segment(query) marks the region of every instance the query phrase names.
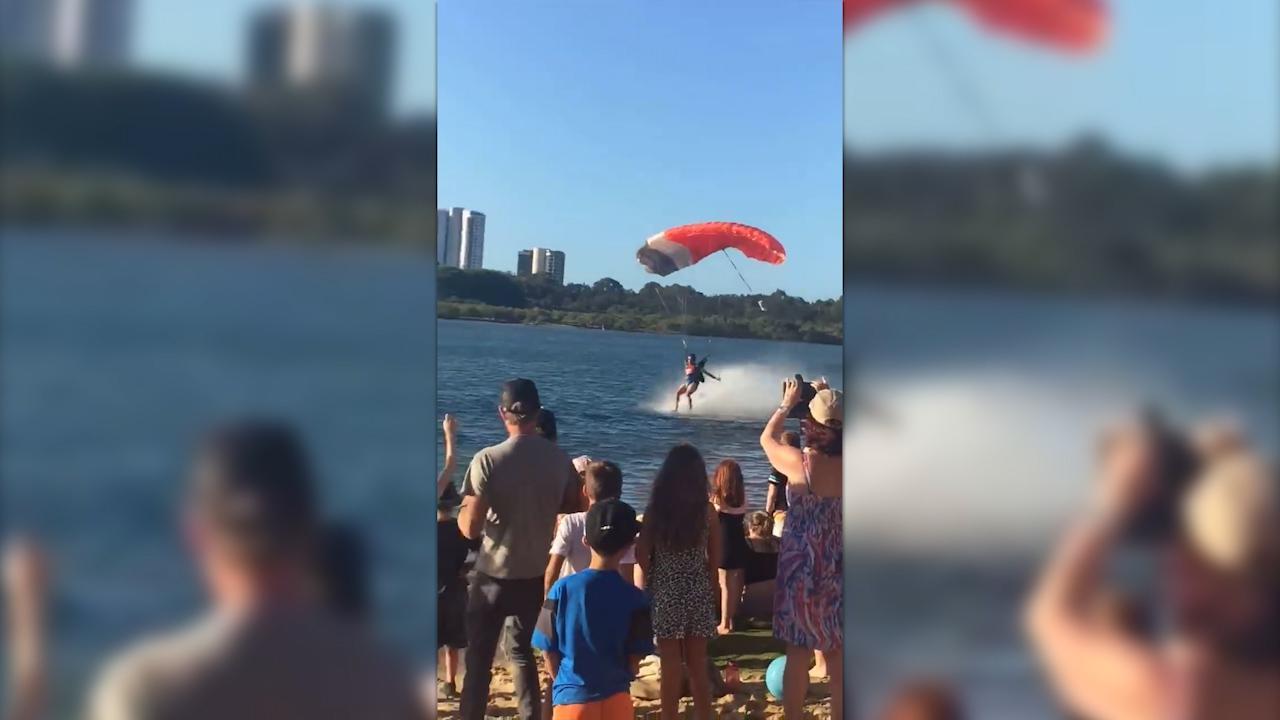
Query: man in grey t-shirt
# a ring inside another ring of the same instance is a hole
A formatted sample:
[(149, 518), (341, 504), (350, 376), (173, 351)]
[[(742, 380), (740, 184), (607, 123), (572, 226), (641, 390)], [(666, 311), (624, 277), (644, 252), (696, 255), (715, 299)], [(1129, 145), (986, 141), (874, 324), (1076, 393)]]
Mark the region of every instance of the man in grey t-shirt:
[(541, 403), (535, 383), (524, 378), (504, 383), (498, 410), (509, 436), (504, 442), (481, 450), (472, 460), (464, 480), (459, 526), (466, 538), (482, 540), (476, 564), (476, 579), (470, 586), (466, 618), (468, 644), (461, 707), (462, 720), (483, 720), (488, 698), (492, 665), (504, 627), (511, 633), (507, 645), (522, 720), (536, 720), (539, 715), (539, 680), (530, 639), (544, 600), (542, 577), (558, 513), (576, 509), (577, 474), (568, 455), (539, 434), (537, 424)]

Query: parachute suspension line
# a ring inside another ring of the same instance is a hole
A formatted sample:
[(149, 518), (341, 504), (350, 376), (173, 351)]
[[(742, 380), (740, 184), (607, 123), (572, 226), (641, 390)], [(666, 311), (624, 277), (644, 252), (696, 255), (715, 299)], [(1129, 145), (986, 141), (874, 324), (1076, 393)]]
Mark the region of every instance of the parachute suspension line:
[(756, 294), (740, 271), (726, 249), (722, 249), (721, 251), (728, 260), (740, 279), (751, 294)]
[(915, 24), (932, 58), (938, 65), (941, 73), (948, 78), (959, 100), (965, 104), (992, 139), (998, 141), (1003, 134), (1000, 126), (979, 88), (979, 85), (967, 71), (964, 66), (926, 19), (923, 13), (916, 11), (915, 16)]
[(670, 316), (670, 310), (666, 303), (661, 291), (661, 286), (655, 283), (654, 285), (657, 296), (666, 313)]
[[(915, 12), (916, 27), (940, 73), (947, 78), (958, 99), (969, 110), (991, 142), (1000, 145), (1005, 145), (1006, 134), (981, 89), (981, 85), (920, 12)], [(1043, 176), (1033, 164), (1022, 168), (1016, 182), (1023, 201), (1034, 207), (1042, 202), (1045, 192)]]
[[(655, 292), (665, 312), (669, 316), (673, 315), (662, 293), (660, 285), (654, 284)], [(687, 318), (682, 314), (681, 322), (682, 334), (681, 342), (686, 352), (688, 347), (686, 338), (687, 334)]]

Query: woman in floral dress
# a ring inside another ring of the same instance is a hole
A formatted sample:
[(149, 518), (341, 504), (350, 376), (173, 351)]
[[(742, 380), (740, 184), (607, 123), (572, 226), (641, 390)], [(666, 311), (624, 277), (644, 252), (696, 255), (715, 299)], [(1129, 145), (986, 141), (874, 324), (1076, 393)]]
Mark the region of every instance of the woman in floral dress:
[(773, 622), (774, 636), (787, 644), (783, 705), (786, 720), (800, 720), (809, 683), (809, 669), (816, 651), (823, 652), (831, 679), (831, 717), (843, 717), (843, 637), (842, 446), (843, 418), (843, 394), (820, 383), (803, 422), (805, 448), (799, 450), (781, 441), (786, 419), (802, 397), (800, 384), (794, 379), (786, 381), (783, 403), (771, 417), (760, 439), (771, 465), (787, 476), (791, 499), (780, 547)]

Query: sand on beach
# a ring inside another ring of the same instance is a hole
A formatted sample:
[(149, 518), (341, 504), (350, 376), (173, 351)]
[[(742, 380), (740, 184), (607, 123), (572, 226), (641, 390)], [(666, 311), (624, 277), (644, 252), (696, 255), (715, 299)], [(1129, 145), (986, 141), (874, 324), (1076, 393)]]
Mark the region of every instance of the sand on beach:
[[(781, 705), (768, 694), (764, 686), (764, 673), (769, 663), (782, 652), (782, 648), (767, 629), (755, 626), (712, 641), (710, 651), (719, 668), (731, 660), (739, 667), (742, 689), (736, 693), (713, 699), (713, 716), (719, 720), (778, 719), (783, 718)], [(637, 720), (659, 719), (657, 657), (651, 656), (642, 663), (640, 673), (632, 687)], [(516, 718), (517, 712), (512, 677), (500, 657), (495, 663), (487, 718)], [(806, 716), (818, 720), (830, 720), (828, 683), (816, 680), (811, 686), (810, 699), (806, 706)], [(437, 706), (439, 720), (457, 720), (460, 716), (457, 700), (440, 699)], [(693, 707), (687, 696), (682, 702), (682, 715)], [(549, 685), (550, 679), (543, 674), (543, 683)], [(460, 676), (459, 689), (466, 679)]]

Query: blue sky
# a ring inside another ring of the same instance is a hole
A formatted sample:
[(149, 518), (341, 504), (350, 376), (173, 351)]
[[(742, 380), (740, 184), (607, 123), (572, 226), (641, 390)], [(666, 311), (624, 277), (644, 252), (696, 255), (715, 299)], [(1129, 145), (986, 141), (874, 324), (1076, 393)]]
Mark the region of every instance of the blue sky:
[[(928, 144), (963, 148), (1008, 142), (1056, 145), (1086, 130), (1100, 129), (1118, 145), (1191, 169), (1240, 161), (1276, 160), (1280, 138), (1280, 46), (1277, 42), (1280, 6), (1275, 0), (1111, 0), (1112, 33), (1105, 48), (1089, 58), (1075, 58), (985, 33), (965, 15), (947, 6), (929, 5), (880, 17), (848, 37), (845, 62), (846, 136), (852, 146), (867, 150)], [(930, 52), (929, 37), (937, 37), (961, 73), (971, 79), (1000, 127), (994, 132), (985, 128), (955, 93), (956, 85)]]
[[(1101, 53), (1077, 59), (985, 33), (952, 7), (928, 3), (876, 19), (845, 40), (841, 82), (838, 0), (648, 0), (445, 0), (441, 15), (442, 88), (440, 201), (489, 212), (489, 265), (510, 267), (519, 248), (540, 244), (567, 250), (569, 279), (590, 280), (608, 273), (634, 287), (648, 279), (634, 265), (630, 254), (643, 238), (667, 225), (713, 216), (753, 221), (777, 233), (790, 248), (793, 261), (779, 270), (740, 262), (754, 286), (812, 296), (839, 291), (830, 243), (838, 233), (838, 152), (828, 138), (843, 105), (843, 139), (858, 151), (927, 146), (964, 148), (1011, 143), (1056, 146), (1085, 131), (1099, 130), (1119, 145), (1191, 169), (1232, 162), (1276, 162), (1280, 151), (1280, 46), (1276, 42), (1280, 5), (1272, 0), (1112, 0), (1113, 33)], [(138, 0), (137, 56), (143, 64), (234, 82), (242, 75), (244, 20), (267, 0)], [(436, 107), (436, 5), (428, 0), (331, 0), (340, 4), (387, 7), (400, 19), (401, 38), (396, 106), (403, 113)], [(720, 257), (683, 275), (711, 292), (742, 287)], [(970, 79), (999, 127), (987, 129), (961, 100), (949, 71)], [(931, 54), (928, 37), (937, 37), (952, 59), (947, 69)], [(610, 127), (629, 138), (627, 144), (613, 143)]]
[[(841, 292), (841, 35), (838, 3), (753, 0), (722, 2), (551, 0), (520, 2), (472, 0), (442, 4), (439, 15), (439, 195), (442, 206), (459, 205), (487, 212), (485, 265), (513, 271), (519, 249), (536, 246), (565, 250), (568, 281), (592, 282), (607, 275), (634, 289), (653, 279), (635, 262), (634, 253), (647, 237), (670, 226), (706, 220), (731, 220), (758, 226), (776, 235), (789, 249), (788, 263), (776, 268), (736, 257), (739, 268), (756, 291), (782, 290), (806, 298), (834, 297)], [(718, 255), (666, 280), (686, 282), (706, 292), (746, 292), (727, 260)]]

